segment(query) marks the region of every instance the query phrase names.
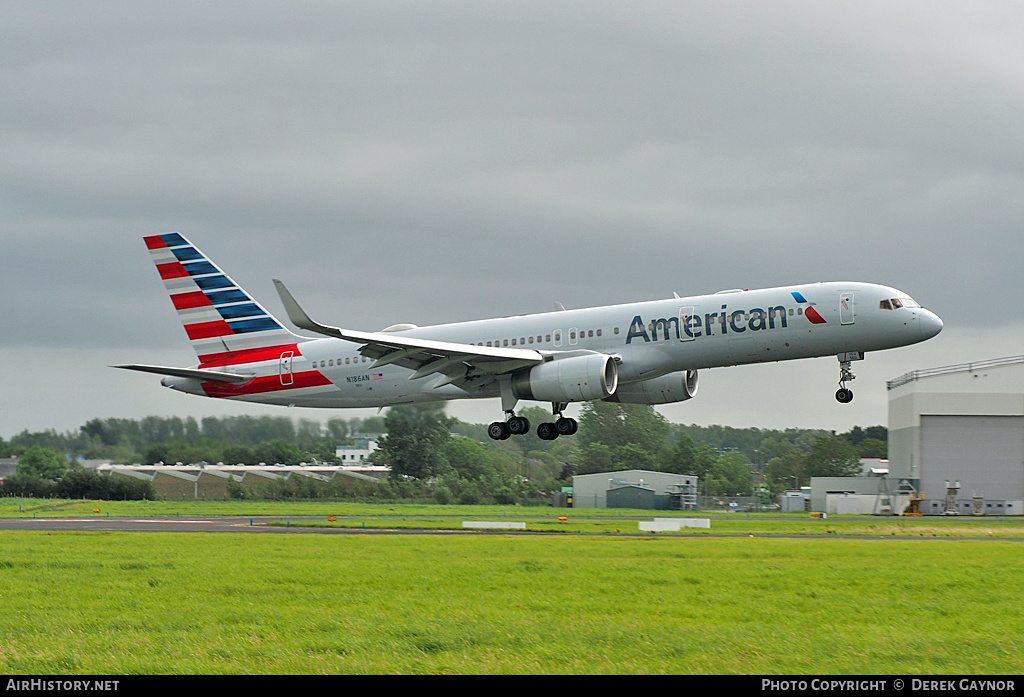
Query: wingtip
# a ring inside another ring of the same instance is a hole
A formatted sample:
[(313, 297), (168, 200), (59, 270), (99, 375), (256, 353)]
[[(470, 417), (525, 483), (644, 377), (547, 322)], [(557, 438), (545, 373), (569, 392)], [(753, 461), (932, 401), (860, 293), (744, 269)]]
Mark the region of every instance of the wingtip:
[(296, 326), (302, 328), (307, 328), (310, 323), (310, 319), (281, 280), (274, 278), (272, 281), (285, 309), (290, 321)]

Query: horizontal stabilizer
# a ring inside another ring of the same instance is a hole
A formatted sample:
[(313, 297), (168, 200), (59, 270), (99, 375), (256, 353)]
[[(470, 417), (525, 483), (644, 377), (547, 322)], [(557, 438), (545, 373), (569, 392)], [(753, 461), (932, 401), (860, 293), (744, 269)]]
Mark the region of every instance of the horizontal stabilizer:
[(254, 376), (249, 376), (216, 371), (147, 365), (130, 364), (111, 366), (111, 367), (163, 375), (193, 379), (205, 382), (219, 382), (239, 385), (248, 382)]

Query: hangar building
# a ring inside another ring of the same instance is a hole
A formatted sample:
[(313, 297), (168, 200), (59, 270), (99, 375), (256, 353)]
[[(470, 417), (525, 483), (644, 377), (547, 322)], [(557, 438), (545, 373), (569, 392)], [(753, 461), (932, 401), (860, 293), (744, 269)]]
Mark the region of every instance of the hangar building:
[(96, 467), (97, 471), (112, 476), (118, 476), (151, 481), (158, 495), (167, 500), (210, 499), (225, 499), (230, 497), (231, 488), (230, 481), (252, 494), (259, 494), (262, 486), (279, 479), (302, 478), (318, 488), (324, 487), (337, 477), (378, 483), (379, 478), (372, 475), (385, 475), (387, 468), (370, 466), (344, 467), (333, 465), (308, 466), (264, 465), (257, 466), (210, 464), (142, 465), (117, 465), (108, 463)]
[(966, 503), (976, 496), (984, 497), (985, 514), (1024, 515), (1024, 355), (910, 372), (888, 383), (889, 459), (890, 478), (898, 482), (905, 480), (925, 496), (927, 504), (921, 508), (924, 513), (944, 513), (947, 482), (960, 484), (957, 507), (962, 512), (970, 508)]

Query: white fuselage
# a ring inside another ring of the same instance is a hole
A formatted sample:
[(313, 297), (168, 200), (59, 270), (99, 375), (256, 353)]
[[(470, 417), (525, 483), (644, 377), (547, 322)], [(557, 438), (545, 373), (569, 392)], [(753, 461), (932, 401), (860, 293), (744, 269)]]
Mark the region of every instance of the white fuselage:
[[(389, 335), (468, 345), (512, 347), (547, 352), (592, 352), (610, 355), (616, 359), (620, 387), (681, 371), (881, 350), (913, 344), (935, 336), (943, 327), (940, 319), (891, 287), (858, 282), (830, 282), (767, 289), (723, 292), (715, 294), (446, 324), (393, 331)], [(496, 383), (473, 392), (451, 383), (436, 387), (436, 376), (413, 378), (413, 370), (392, 364), (374, 367), (374, 359), (359, 355), (360, 344), (335, 338), (298, 340), (292, 355), (229, 365), (207, 364), (201, 368), (226, 369), (260, 378), (243, 387), (213, 385), (190, 378), (166, 377), (163, 384), (186, 392), (262, 403), (316, 407), (378, 407), (414, 402), (499, 396)]]

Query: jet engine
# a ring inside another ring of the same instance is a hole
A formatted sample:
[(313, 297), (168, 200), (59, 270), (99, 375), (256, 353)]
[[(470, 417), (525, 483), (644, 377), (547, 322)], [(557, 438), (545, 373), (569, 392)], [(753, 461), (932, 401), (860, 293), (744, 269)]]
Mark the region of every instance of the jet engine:
[(698, 384), (698, 376), (695, 370), (673, 372), (657, 378), (634, 383), (620, 385), (613, 395), (607, 397), (605, 401), (612, 402), (653, 405), (685, 401), (696, 395)]
[(604, 399), (615, 393), (618, 383), (618, 372), (617, 365), (612, 357), (605, 354), (595, 353), (552, 360), (514, 374), (512, 380), (513, 393), (519, 399), (542, 401), (557, 403), (586, 401)]

